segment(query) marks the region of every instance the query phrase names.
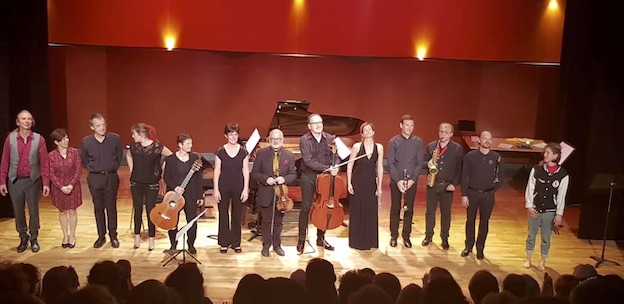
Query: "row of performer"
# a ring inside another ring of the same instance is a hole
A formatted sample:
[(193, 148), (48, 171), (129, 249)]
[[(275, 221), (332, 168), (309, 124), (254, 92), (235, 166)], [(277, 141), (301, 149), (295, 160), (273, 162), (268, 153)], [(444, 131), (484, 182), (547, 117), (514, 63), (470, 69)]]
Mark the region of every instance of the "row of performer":
[[(93, 134), (83, 137), (80, 150), (70, 147), (66, 129), (56, 129), (50, 136), (57, 148), (48, 153), (44, 137), (32, 131), (35, 121), (30, 111), (23, 110), (16, 117), (16, 128), (5, 140), (0, 167), (0, 195), (10, 195), (15, 215), (15, 226), (21, 240), (16, 251), (23, 252), (30, 246), (33, 253), (40, 250), (37, 238), (39, 230), (39, 198), (50, 194), (52, 202), (59, 210), (59, 218), (63, 234), (62, 248), (73, 248), (76, 244), (77, 209), (82, 203), (80, 177), (84, 167), (88, 170), (87, 182), (93, 201), (98, 237), (93, 246), (98, 249), (104, 245), (108, 233), (112, 248), (120, 247), (117, 235), (117, 193), (120, 181), (117, 171), (121, 164), (124, 149), (118, 134), (107, 131), (105, 117), (95, 113), (88, 119)], [(495, 194), (505, 180), (500, 154), (491, 150), (492, 132), (482, 131), (478, 139), (479, 147), (465, 154), (461, 146), (452, 140), (453, 125), (441, 122), (438, 129), (438, 139), (426, 145), (413, 133), (414, 117), (405, 114), (399, 121), (400, 133), (391, 138), (387, 146), (387, 159), (391, 200), (390, 217), (390, 247), (397, 247), (400, 236), (404, 247), (411, 248), (412, 219), (419, 172), (424, 166), (427, 170), (425, 232), (422, 247), (432, 243), (438, 205), (440, 209), (440, 237), (442, 249), (447, 250), (451, 217), (451, 206), (455, 192), (461, 192), (461, 203), (466, 209), (465, 242), (461, 257), (469, 256), (476, 246), (476, 259), (483, 259), (489, 220), (495, 204)], [(293, 182), (298, 177), (293, 153), (283, 148), (284, 135), (279, 129), (271, 130), (267, 139), (270, 145), (257, 151), (251, 170), (249, 164), (249, 154), (239, 142), (237, 124), (227, 124), (224, 129), (225, 144), (218, 148), (215, 155), (213, 196), (218, 203), (219, 216), (218, 241), (220, 253), (241, 252), (241, 212), (249, 193), (249, 183), (258, 183), (256, 199), (261, 217), (262, 255), (269, 256), (271, 249), (282, 257), (281, 235), (284, 212), (276, 208), (276, 187)], [(188, 223), (197, 216), (197, 204), (203, 204), (202, 169), (210, 165), (201, 155), (192, 152), (193, 142), (190, 135), (182, 133), (177, 136), (177, 151), (171, 151), (156, 139), (154, 127), (139, 122), (131, 128), (134, 143), (130, 145), (126, 158), (130, 171), (130, 182), (134, 211), (134, 249), (139, 248), (143, 205), (149, 214), (156, 205), (162, 180), (167, 191), (172, 191), (186, 201), (183, 209)], [(353, 145), (347, 166), (346, 185), (349, 197), (349, 246), (355, 249), (366, 250), (379, 247), (378, 212), (384, 174), (383, 162), (384, 146), (374, 140), (375, 128), (371, 122), (360, 126), (361, 140)], [(542, 161), (531, 169), (525, 195), (528, 223), (525, 267), (530, 267), (538, 231), (541, 231), (541, 261), (538, 268), (544, 269), (550, 246), (551, 234), (561, 222), (569, 180), (566, 170), (559, 165), (561, 147), (554, 142), (545, 146)], [(308, 132), (300, 138), (301, 163), (299, 168), (302, 199), (299, 216), (297, 250), (299, 254), (304, 253), (311, 211), (315, 206), (317, 176), (325, 172), (337, 177), (336, 155), (331, 149), (335, 137), (323, 131), (323, 119), (318, 113), (308, 116)], [(325, 237), (325, 230), (317, 227), (316, 245), (327, 250), (335, 250)], [(197, 226), (195, 221), (187, 233), (188, 250), (194, 255)], [(148, 216), (149, 250), (155, 249), (155, 226)], [(177, 249), (177, 226), (169, 231), (171, 250)], [(30, 216), (28, 225), (24, 213), (27, 204)], [(478, 233), (474, 231), (479, 213)]]

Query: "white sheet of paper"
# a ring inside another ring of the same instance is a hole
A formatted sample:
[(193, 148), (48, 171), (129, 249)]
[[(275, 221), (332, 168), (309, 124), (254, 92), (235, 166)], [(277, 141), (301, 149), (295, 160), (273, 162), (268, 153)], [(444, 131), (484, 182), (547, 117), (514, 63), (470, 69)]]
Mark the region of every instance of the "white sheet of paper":
[(564, 161), (568, 158), (575, 149), (575, 148), (565, 142), (562, 141), (560, 144), (562, 149), (561, 154), (561, 158), (559, 162), (559, 165), (562, 165)]
[(344, 143), (340, 138), (336, 137), (335, 142), (336, 142), (337, 152), (338, 156), (342, 159), (346, 159), (350, 156), (351, 152), (351, 151)]
[(533, 146), (541, 149), (545, 148), (546, 144), (547, 143), (541, 142), (543, 143), (533, 144)]
[(499, 148), (506, 149), (510, 149), (514, 146), (512, 144), (502, 143), (501, 142), (498, 146)]
[(260, 136), (259, 132), (256, 127), (245, 144), (245, 148), (247, 149), (248, 153), (251, 153), (259, 141), (260, 140)]

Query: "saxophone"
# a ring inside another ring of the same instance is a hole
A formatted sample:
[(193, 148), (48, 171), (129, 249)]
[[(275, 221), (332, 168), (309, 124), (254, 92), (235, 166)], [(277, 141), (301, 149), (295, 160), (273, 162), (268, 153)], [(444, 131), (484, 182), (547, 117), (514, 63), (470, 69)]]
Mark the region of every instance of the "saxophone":
[(434, 150), (433, 153), (431, 160), (432, 166), (429, 168), (427, 178), (427, 186), (432, 188), (435, 183), (435, 179), (438, 172), (438, 166), (437, 168), (439, 158), (440, 156), (440, 146), (439, 141), (438, 141)]

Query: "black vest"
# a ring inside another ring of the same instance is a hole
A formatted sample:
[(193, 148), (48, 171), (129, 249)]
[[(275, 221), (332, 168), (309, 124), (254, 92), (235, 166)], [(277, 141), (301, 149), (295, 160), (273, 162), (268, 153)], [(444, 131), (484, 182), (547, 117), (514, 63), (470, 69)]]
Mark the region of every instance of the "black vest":
[(567, 171), (561, 166), (552, 174), (548, 172), (545, 165), (536, 165), (534, 168), (534, 172), (535, 184), (533, 205), (536, 210), (541, 213), (548, 211), (556, 211), (556, 200), (561, 180), (568, 175)]

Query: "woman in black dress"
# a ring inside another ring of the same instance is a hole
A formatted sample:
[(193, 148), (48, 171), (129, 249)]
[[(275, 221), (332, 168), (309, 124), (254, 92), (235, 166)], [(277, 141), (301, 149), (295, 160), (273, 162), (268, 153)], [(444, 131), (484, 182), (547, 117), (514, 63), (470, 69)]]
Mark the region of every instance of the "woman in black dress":
[(349, 222), (349, 246), (356, 249), (367, 250), (373, 248), (378, 248), (378, 203), (382, 192), (381, 188), (383, 175), (383, 145), (374, 142), (374, 126), (370, 123), (363, 123), (360, 128), (362, 141), (354, 144), (350, 158), (352, 160), (361, 155), (368, 155), (348, 164), (347, 169), (348, 190), (350, 194)]
[(137, 123), (131, 129), (132, 137), (134, 141), (126, 155), (128, 165), (130, 172), (130, 183), (133, 202), (134, 214), (134, 232), (135, 238), (134, 245), (134, 249), (138, 249), (140, 245), (140, 234), (142, 219), (143, 205), (145, 205), (148, 219), (148, 225), (149, 241), (148, 250), (151, 251), (155, 248), (155, 226), (149, 219), (149, 215), (156, 203), (162, 171), (161, 162), (161, 156), (168, 156), (173, 153), (166, 147), (156, 140), (154, 128), (144, 123)]
[(249, 182), (249, 156), (244, 146), (238, 143), (238, 139), (239, 125), (231, 123), (225, 126), (224, 135), (228, 142), (217, 150), (215, 159), (213, 196), (218, 203), (219, 215), (218, 243), (221, 247), (220, 252), (226, 254), (229, 247), (233, 248), (236, 253), (242, 252), (241, 245), (241, 219), (243, 204), (248, 198)]
[[(183, 196), (185, 200), (184, 211), (187, 223), (197, 216), (197, 206), (203, 203), (202, 170), (209, 166), (208, 162), (198, 154), (191, 152), (192, 146), (192, 138), (187, 133), (182, 133), (177, 136), (178, 151), (165, 158), (165, 162), (163, 178), (167, 186), (167, 191), (174, 191)], [(194, 222), (187, 234), (188, 251), (192, 254), (197, 253), (194, 244), (197, 232), (197, 222)], [(202, 161), (202, 168), (194, 173), (184, 189), (180, 186), (189, 172), (190, 172), (194, 162), (201, 157)], [(168, 232), (171, 244), (170, 250), (175, 250), (177, 245), (177, 241), (175, 237), (178, 231), (177, 227)]]

